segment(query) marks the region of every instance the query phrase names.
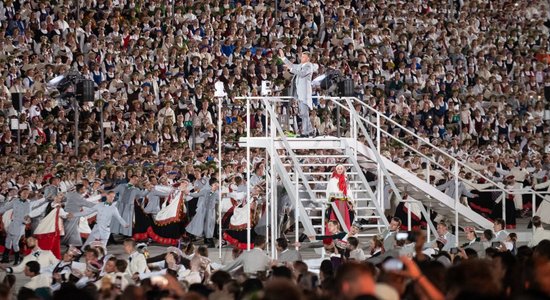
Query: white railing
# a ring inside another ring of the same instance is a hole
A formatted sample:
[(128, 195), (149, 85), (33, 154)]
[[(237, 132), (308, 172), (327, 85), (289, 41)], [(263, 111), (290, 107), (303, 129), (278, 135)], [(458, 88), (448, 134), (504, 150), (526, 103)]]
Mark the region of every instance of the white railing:
[[(346, 101), (352, 100), (358, 104), (376, 117), (376, 124), (364, 117), (360, 116), (357, 118), (376, 130), (377, 144), (377, 152), (381, 152), (380, 145), (380, 141), (383, 134), (405, 147), (424, 159), (427, 163), (426, 178), (427, 182), (430, 183), (430, 170), (431, 164), (436, 166), (450, 174), (453, 174), (453, 178), (455, 182), (455, 187), (458, 187), (459, 180), (464, 181), (466, 180), (460, 176), (460, 169), (465, 169), (480, 178), (493, 185), (493, 187), (505, 195), (513, 193), (511, 190), (501, 186), (496, 182), (445, 151), (434, 145), (429, 141), (406, 128), (379, 111), (373, 108), (359, 99), (355, 98), (341, 98), (327, 97), (323, 99), (329, 99), (333, 101), (338, 101), (338, 99), (346, 99)], [(449, 160), (454, 167), (450, 169), (439, 163), (436, 159), (424, 154), (417, 148), (405, 143), (381, 127), (381, 120), (398, 128), (402, 131), (408, 134), (419, 142), (418, 148), (423, 144), (433, 150), (438, 152), (442, 156)], [(542, 197), (543, 201), (550, 201), (544, 197), (542, 193), (535, 191), (531, 189), (527, 190), (524, 189), (522, 194), (533, 194), (533, 198), (536, 196)], [(502, 201), (503, 218), (506, 222), (506, 201)], [(458, 188), (455, 188), (455, 201), (459, 203), (461, 195), (458, 195)], [(484, 189), (479, 192), (485, 192), (489, 190)], [(537, 210), (533, 208), (533, 216)], [(533, 201), (533, 206), (537, 205)], [(351, 103), (349, 107), (353, 107)], [(518, 194), (517, 190), (514, 194)]]

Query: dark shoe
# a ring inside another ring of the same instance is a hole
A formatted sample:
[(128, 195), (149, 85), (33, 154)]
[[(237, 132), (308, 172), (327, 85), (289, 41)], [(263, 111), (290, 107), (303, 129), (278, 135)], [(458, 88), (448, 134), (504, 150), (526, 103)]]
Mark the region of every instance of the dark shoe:
[(6, 249), (2, 256), (2, 261), (1, 259), (0, 263), (9, 263), (9, 251), (10, 250)]
[(362, 218), (358, 220), (358, 223), (361, 225), (368, 225), (369, 223), (369, 221), (363, 218)]
[(16, 266), (20, 264), (21, 260), (20, 254), (19, 252), (15, 252), (14, 257), (14, 261), (13, 265)]
[(208, 248), (215, 248), (216, 246), (215, 247), (214, 239), (205, 239), (205, 243)]

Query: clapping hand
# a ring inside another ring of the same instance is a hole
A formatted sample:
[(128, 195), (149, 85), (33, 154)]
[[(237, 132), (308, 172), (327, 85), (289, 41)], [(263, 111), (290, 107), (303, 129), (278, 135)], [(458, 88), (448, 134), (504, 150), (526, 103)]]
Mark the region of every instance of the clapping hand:
[(285, 55), (283, 49), (279, 49), (279, 53), (278, 51), (280, 57), (282, 58), (286, 56)]

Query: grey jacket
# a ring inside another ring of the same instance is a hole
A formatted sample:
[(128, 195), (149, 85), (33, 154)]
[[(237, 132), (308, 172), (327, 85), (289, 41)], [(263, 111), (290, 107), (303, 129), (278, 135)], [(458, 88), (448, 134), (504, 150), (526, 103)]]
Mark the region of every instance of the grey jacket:
[(232, 262), (227, 265), (223, 266), (221, 269), (229, 272), (237, 270), (238, 268), (242, 266), (244, 273), (249, 274), (256, 275), (260, 271), (267, 271), (269, 268), (271, 260), (263, 250), (259, 248), (255, 248), (244, 252), (236, 259)]
[(318, 66), (309, 62), (301, 64), (292, 64), (288, 59), (284, 58), (283, 61), (289, 68), (290, 73), (294, 74), (293, 82), (294, 82), (296, 88), (295, 92), (298, 100), (308, 105), (311, 110), (313, 106), (312, 95), (312, 85), (311, 87), (312, 76), (318, 67)]
[(96, 204), (91, 202), (85, 200), (85, 199), (81, 194), (74, 192), (69, 192), (65, 194), (66, 201), (64, 210), (69, 213), (75, 213), (80, 212), (82, 208), (87, 207), (92, 207)]
[(277, 261), (280, 263), (285, 263), (289, 262), (291, 263), (297, 261), (301, 261), (302, 259), (300, 252), (295, 250), (296, 249), (287, 249), (279, 253)]

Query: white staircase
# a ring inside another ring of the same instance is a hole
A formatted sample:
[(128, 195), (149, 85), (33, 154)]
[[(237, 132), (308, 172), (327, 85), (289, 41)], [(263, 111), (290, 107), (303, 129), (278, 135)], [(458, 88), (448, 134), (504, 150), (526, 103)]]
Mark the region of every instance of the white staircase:
[[(355, 220), (364, 220), (365, 224), (361, 225), (365, 230), (361, 235), (366, 236), (375, 235), (388, 226), (388, 222), (384, 216), (383, 211), (375, 200), (376, 198), (354, 156), (350, 155), (350, 147), (344, 147), (340, 138), (326, 138), (318, 142), (313, 139), (287, 138), (276, 118), (270, 118), (271, 137), (257, 137), (241, 138), (240, 146), (254, 148), (264, 148), (269, 155), (274, 172), (280, 179), (294, 205), (295, 219), (300, 221), (307, 235), (313, 235), (325, 233), (325, 211), (328, 205), (332, 205), (334, 212), (341, 224), (344, 224), (343, 219), (336, 207), (327, 201), (326, 187), (335, 166), (341, 163), (347, 170), (347, 177), (350, 187), (351, 198), (355, 200)], [(310, 150), (321, 150), (333, 152), (329, 156), (310, 154)], [(269, 102), (263, 102), (270, 116), (276, 116), (275, 111)], [(298, 235), (298, 221), (294, 232)], [(302, 155), (301, 152), (308, 152)], [(348, 230), (343, 226), (344, 231)]]
[[(346, 149), (342, 145), (341, 140), (337, 138), (326, 138), (315, 146), (311, 144), (312, 139), (293, 138), (288, 140), (288, 145), (296, 154), (313, 148), (324, 151), (322, 155), (295, 154), (299, 164), (294, 164), (288, 150), (284, 147), (277, 147), (283, 168), (279, 168), (279, 174), (289, 178), (289, 182), (293, 183), (292, 188), (299, 187), (299, 203), (304, 208), (299, 215), (299, 219), (303, 224), (311, 221), (316, 234), (323, 232), (325, 211), (330, 204), (326, 192), (326, 187), (335, 166), (341, 163), (346, 169), (347, 178), (350, 188), (349, 193), (354, 202), (355, 220), (365, 222), (361, 226), (364, 230), (359, 236), (371, 236), (377, 234), (388, 225), (381, 209), (376, 201), (376, 198), (355, 158), (346, 153)], [(344, 223), (341, 215), (334, 209), (341, 224)], [(305, 191), (305, 185), (309, 185), (312, 195)], [(256, 140), (255, 146), (262, 147), (262, 141)], [(300, 177), (299, 173), (303, 174), (304, 180)], [(347, 227), (342, 229), (347, 232)], [(282, 149), (284, 154), (280, 154)]]
[[(492, 184), (491, 189), (505, 195), (518, 192), (508, 190), (471, 168), (468, 164), (456, 159), (359, 100), (355, 98), (338, 98), (324, 97), (339, 107), (342, 117), (348, 118), (347, 128), (340, 128), (344, 134), (340, 137), (329, 136), (312, 138), (290, 138), (285, 136), (272, 103), (280, 103), (282, 98), (266, 98), (256, 97), (254, 101), (259, 101), (266, 110), (269, 135), (262, 137), (246, 137), (240, 139), (240, 147), (265, 148), (271, 160), (272, 167), (296, 207), (296, 217), (301, 223), (307, 236), (324, 232), (324, 213), (327, 206), (326, 184), (331, 176), (333, 167), (341, 162), (346, 168), (352, 196), (356, 201), (356, 220), (363, 219), (367, 221), (363, 235), (368, 236), (376, 234), (387, 226), (388, 222), (384, 216), (384, 204), (382, 191), (385, 185), (389, 185), (398, 201), (404, 201), (417, 206), (428, 223), (428, 233), (435, 234), (435, 228), (430, 217), (430, 212), (434, 211), (443, 218), (455, 224), (458, 239), (459, 228), (466, 226), (474, 226), (479, 230), (492, 228), (492, 222), (460, 202), (460, 195), (450, 197), (436, 188), (429, 180), (430, 170), (437, 169), (452, 174), (452, 179), (457, 183), (466, 179), (459, 177), (459, 170), (465, 170)], [(425, 180), (403, 168), (386, 157), (382, 156), (380, 142), (383, 139), (398, 143), (408, 151), (421, 158), (428, 165)], [(417, 141), (417, 145), (410, 145), (393, 135), (385, 129), (384, 124), (398, 128)], [(366, 170), (376, 174), (378, 180), (377, 184), (369, 183), (365, 175)], [(418, 149), (420, 145), (428, 147), (432, 155), (426, 155)], [(442, 166), (438, 159), (443, 158), (451, 161), (451, 167)], [(249, 101), (254, 98), (241, 98)]]

